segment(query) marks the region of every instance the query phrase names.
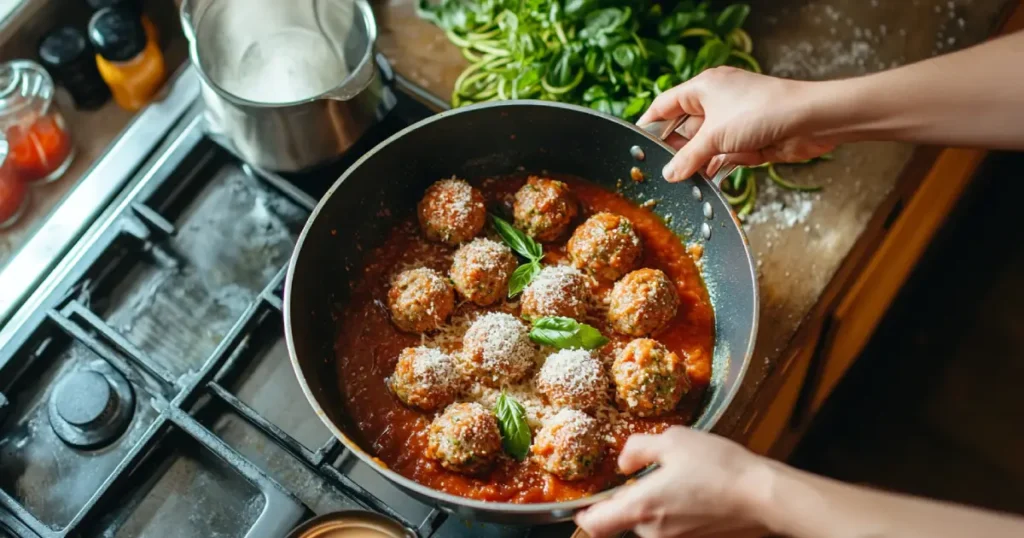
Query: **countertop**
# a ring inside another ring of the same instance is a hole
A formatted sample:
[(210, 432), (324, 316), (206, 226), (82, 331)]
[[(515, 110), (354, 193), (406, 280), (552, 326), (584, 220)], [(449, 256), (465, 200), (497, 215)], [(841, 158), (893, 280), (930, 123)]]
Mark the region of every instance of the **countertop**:
[[(910, 145), (893, 143), (856, 143), (837, 148), (834, 160), (805, 166), (779, 168), (795, 183), (823, 185), (821, 192), (809, 194), (783, 193), (769, 187), (762, 177), (757, 208), (745, 226), (757, 260), (761, 295), (760, 327), (756, 352), (740, 392), (718, 428), (722, 433), (735, 434), (746, 409), (773, 375), (780, 373), (785, 351), (871, 220), (900, 183), (916, 148)], [(754, 41), (754, 54), (769, 74), (804, 79), (827, 79), (847, 77), (895, 67), (975, 44), (994, 34), (1015, 0), (908, 0), (883, 2), (879, 0), (792, 0), (785, 2), (754, 0), (747, 28)], [(447, 100), (455, 79), (466, 64), (458, 51), (438, 29), (416, 17), (414, 0), (390, 0), (376, 4), (380, 27), (379, 46), (401, 74)]]

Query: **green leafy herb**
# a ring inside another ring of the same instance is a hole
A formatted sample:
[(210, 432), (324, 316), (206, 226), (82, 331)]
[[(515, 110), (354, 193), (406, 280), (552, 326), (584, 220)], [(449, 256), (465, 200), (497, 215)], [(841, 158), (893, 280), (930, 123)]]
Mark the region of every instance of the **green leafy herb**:
[(499, 217), (491, 214), (491, 218), (494, 228), (501, 238), (512, 250), (531, 261), (539, 261), (543, 256), (543, 250), (540, 244), (527, 235)]
[(492, 225), (503, 241), (514, 251), (528, 260), (514, 271), (509, 280), (508, 297), (513, 297), (521, 292), (541, 270), (540, 262), (543, 257), (543, 249), (541, 245), (527, 235), (499, 217), (491, 215)]
[(530, 428), (526, 419), (526, 412), (522, 405), (503, 391), (498, 398), (494, 410), (498, 423), (505, 451), (521, 462), (529, 453), (530, 446), (532, 441)]
[(598, 329), (586, 324), (580, 323), (569, 317), (544, 317), (535, 320), (529, 336), (534, 342), (562, 349), (580, 348), (589, 350), (599, 348), (608, 343), (609, 339), (603, 336)]
[(521, 265), (514, 271), (509, 280), (508, 289), (508, 297), (511, 298), (520, 293), (536, 276), (541, 271), (541, 266), (539, 262), (535, 261), (531, 261)]

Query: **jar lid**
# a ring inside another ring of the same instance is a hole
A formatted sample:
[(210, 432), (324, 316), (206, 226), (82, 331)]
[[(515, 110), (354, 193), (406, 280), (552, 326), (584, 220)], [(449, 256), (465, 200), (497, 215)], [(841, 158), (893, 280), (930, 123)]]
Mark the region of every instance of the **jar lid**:
[(102, 57), (113, 62), (121, 62), (131, 60), (143, 51), (146, 45), (146, 37), (145, 30), (138, 15), (122, 8), (115, 8), (109, 7), (97, 11), (90, 20), (88, 27), (89, 40)]
[(89, 44), (82, 32), (75, 27), (65, 26), (53, 30), (44, 37), (40, 44), (39, 55), (44, 65), (51, 67), (58, 68), (74, 63), (86, 56), (89, 51)]
[(141, 9), (141, 0), (86, 0), (86, 3), (94, 10), (98, 10), (109, 7), (127, 8), (131, 10), (140, 11)]
[(0, 114), (6, 115), (18, 112), (36, 102), (41, 101), (48, 105), (53, 96), (54, 86), (52, 79), (43, 67), (36, 63), (28, 60), (16, 60), (0, 64)]

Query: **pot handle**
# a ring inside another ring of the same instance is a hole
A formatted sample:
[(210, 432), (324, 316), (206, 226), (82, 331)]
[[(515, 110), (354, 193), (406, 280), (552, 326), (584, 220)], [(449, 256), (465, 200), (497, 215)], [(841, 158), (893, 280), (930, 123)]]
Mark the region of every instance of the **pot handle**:
[[(667, 120), (657, 121), (640, 127), (640, 128), (664, 141), (684, 123), (690, 116), (684, 114), (678, 118)], [(716, 188), (720, 188), (722, 181), (735, 171), (738, 165), (728, 163), (721, 167), (713, 177), (709, 177), (703, 170), (698, 172), (703, 178), (713, 184)]]

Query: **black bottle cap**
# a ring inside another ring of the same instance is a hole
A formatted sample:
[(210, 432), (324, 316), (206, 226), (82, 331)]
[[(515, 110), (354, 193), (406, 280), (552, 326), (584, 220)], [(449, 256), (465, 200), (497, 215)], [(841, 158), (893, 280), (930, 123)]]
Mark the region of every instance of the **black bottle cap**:
[(65, 26), (55, 29), (45, 36), (40, 44), (39, 55), (44, 65), (53, 68), (60, 68), (75, 63), (90, 53), (90, 47), (83, 33), (74, 27)]
[(136, 12), (141, 11), (141, 0), (86, 0), (86, 3), (94, 10), (98, 10), (109, 7), (125, 8)]
[(147, 39), (144, 28), (137, 14), (120, 8), (104, 8), (94, 14), (88, 25), (88, 33), (89, 39), (96, 51), (105, 59), (115, 62), (123, 62), (133, 59), (143, 51), (147, 43)]

